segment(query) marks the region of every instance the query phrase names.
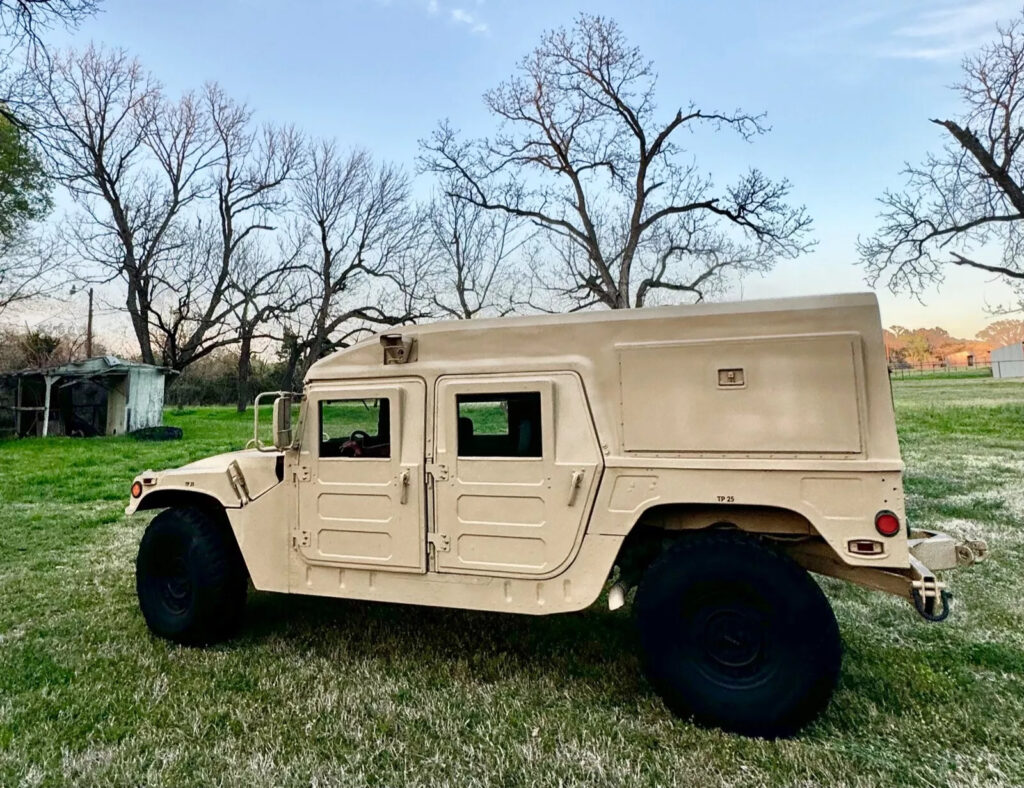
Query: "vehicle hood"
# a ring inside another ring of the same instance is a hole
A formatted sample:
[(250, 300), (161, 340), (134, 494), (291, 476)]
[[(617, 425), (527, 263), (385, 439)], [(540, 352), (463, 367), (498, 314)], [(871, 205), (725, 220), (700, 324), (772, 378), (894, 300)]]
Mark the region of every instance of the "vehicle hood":
[(160, 475), (169, 475), (200, 470), (222, 470), (227, 468), (232, 461), (237, 462), (242, 472), (248, 475), (249, 471), (255, 474), (269, 471), (270, 475), (275, 475), (275, 470), (277, 458), (283, 455), (279, 452), (266, 452), (255, 449), (246, 449), (237, 451), (227, 452), (203, 458), (176, 468), (160, 471)]

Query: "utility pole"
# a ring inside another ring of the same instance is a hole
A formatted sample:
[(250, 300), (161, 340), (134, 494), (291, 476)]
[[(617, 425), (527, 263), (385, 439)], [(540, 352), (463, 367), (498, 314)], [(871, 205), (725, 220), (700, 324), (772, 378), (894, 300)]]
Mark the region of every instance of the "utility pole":
[(93, 288), (90, 288), (88, 294), (88, 312), (87, 323), (86, 346), (86, 358), (91, 358), (93, 354)]

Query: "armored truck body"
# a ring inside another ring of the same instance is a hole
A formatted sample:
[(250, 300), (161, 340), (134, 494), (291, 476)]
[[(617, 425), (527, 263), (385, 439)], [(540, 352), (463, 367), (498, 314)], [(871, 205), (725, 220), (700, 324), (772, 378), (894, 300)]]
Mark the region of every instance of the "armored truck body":
[(593, 604), (607, 587), (611, 608), (633, 600), (646, 674), (674, 711), (747, 734), (782, 735), (794, 732), (824, 707), (838, 676), (840, 649), (835, 618), (808, 570), (900, 595), (929, 620), (946, 617), (949, 596), (935, 572), (982, 559), (986, 546), (911, 528), (905, 516), (901, 461), (876, 297), (857, 294), (407, 326), (326, 357), (309, 368), (302, 396), (276, 392), (271, 446), (254, 439), (251, 449), (136, 477), (128, 510), (162, 509), (143, 538), (137, 563), (142, 613), (154, 632), (185, 643), (205, 643), (228, 634), (240, 617), (248, 578), (257, 590), (532, 614), (570, 613)]

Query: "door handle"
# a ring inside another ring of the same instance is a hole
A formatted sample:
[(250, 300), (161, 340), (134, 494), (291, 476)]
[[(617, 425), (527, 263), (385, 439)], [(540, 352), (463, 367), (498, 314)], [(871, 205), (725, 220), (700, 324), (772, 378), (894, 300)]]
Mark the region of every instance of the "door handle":
[(406, 504), (408, 499), (408, 492), (410, 481), (410, 474), (409, 470), (405, 470), (399, 475), (400, 497), (400, 504)]
[(581, 470), (577, 470), (573, 472), (571, 479), (568, 502), (569, 507), (573, 506), (585, 475), (585, 471)]

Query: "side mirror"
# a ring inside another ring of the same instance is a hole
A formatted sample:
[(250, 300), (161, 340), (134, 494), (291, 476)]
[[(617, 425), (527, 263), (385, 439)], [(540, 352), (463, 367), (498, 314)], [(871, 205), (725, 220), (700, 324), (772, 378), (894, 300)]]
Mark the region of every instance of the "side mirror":
[(291, 422), (292, 400), (291, 395), (283, 395), (276, 398), (273, 405), (273, 413), (272, 417), (274, 448), (281, 450), (290, 447), (292, 443), (292, 426)]

